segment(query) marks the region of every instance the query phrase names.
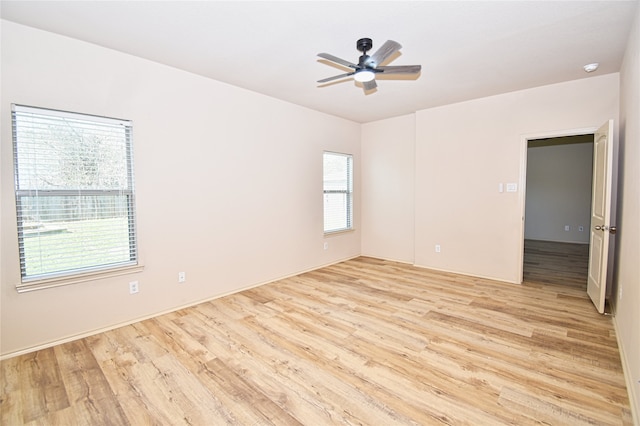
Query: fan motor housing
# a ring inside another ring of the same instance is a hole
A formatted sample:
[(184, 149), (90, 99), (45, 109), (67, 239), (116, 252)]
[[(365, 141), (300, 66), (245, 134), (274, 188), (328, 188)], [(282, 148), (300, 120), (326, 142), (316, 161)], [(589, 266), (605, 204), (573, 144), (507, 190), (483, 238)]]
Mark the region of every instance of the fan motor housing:
[(371, 49), (373, 45), (372, 40), (373, 39), (367, 38), (362, 38), (357, 41), (357, 45), (356, 46), (358, 51), (365, 53)]

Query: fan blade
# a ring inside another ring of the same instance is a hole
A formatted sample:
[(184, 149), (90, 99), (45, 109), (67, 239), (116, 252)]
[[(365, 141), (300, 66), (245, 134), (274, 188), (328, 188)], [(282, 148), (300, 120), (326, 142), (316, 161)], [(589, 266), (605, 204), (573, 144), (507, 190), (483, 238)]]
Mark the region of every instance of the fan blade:
[(396, 52), (402, 48), (400, 44), (392, 40), (388, 40), (364, 63), (368, 66), (375, 68)]
[(388, 66), (378, 67), (377, 70), (382, 71), (383, 75), (392, 74), (416, 74), (420, 73), (421, 69), (421, 65), (407, 65), (405, 66)]
[(350, 72), (352, 73), (347, 73), (331, 77), (323, 79), (316, 81), (319, 83), (324, 83), (339, 79), (354, 75), (356, 73), (354, 72)]
[(352, 63), (327, 53), (319, 53), (317, 56), (328, 60), (344, 66), (356, 69), (358, 68), (358, 65)]
[(365, 90), (371, 90), (376, 88), (377, 86), (375, 79), (374, 80), (363, 82), (363, 85)]

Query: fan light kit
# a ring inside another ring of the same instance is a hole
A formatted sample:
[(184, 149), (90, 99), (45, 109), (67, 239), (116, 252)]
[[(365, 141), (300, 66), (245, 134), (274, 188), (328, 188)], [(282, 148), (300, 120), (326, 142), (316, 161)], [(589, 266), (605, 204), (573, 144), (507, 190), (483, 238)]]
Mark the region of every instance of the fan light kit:
[(354, 79), (355, 80), (359, 82), (367, 82), (371, 81), (375, 79), (375, 75), (374, 72), (366, 70), (355, 72)]
[(318, 81), (318, 83), (324, 83), (352, 76), (355, 81), (362, 83), (365, 91), (375, 89), (377, 86), (374, 75), (379, 73), (413, 75), (418, 76), (421, 70), (421, 65), (391, 66), (380, 66), (403, 47), (398, 43), (391, 40), (386, 41), (371, 57), (366, 53), (372, 48), (373, 44), (371, 38), (362, 38), (357, 41), (356, 47), (362, 54), (359, 58), (358, 64), (350, 62), (327, 53), (319, 53), (318, 56), (322, 58), (343, 66), (353, 69), (353, 71), (324, 79)]

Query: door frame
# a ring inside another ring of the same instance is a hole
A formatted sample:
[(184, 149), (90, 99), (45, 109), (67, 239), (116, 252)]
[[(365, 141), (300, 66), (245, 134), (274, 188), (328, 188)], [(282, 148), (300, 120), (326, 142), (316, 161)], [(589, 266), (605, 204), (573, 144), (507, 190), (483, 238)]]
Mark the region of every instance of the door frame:
[(520, 260), (517, 275), (519, 284), (522, 284), (524, 276), (524, 251), (525, 229), (526, 195), (527, 155), (528, 144), (530, 140), (571, 136), (575, 136), (591, 134), (595, 134), (599, 127), (589, 127), (587, 128), (582, 128), (552, 131), (520, 135), (520, 169), (519, 184), (521, 189), (519, 192), (519, 211), (521, 219), (520, 224), (519, 252)]

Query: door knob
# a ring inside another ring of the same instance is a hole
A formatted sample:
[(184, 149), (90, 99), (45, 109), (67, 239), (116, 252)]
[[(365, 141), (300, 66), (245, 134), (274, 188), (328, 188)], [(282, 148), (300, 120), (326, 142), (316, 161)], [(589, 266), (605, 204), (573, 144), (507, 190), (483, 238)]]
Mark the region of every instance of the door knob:
[(603, 227), (599, 225), (597, 225), (596, 227), (595, 225), (595, 230), (599, 231), (604, 229), (603, 228)]
[(612, 226), (609, 228), (609, 232), (612, 234), (616, 234), (617, 230), (616, 226)]

